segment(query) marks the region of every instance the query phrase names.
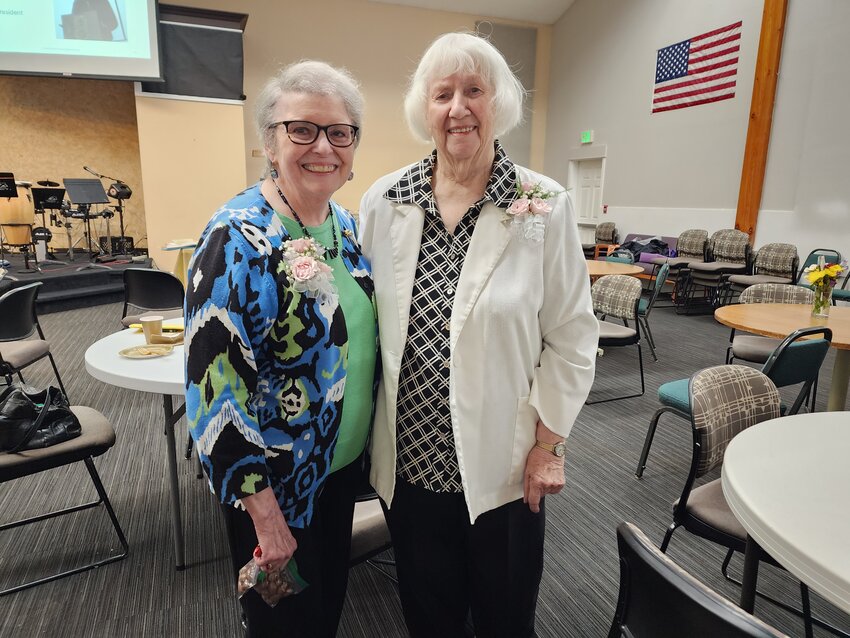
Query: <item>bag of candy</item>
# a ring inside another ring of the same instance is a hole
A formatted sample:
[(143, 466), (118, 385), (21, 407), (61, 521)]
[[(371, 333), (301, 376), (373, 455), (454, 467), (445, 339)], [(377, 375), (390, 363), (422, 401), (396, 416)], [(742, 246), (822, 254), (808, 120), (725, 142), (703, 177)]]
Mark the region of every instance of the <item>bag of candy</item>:
[(239, 570), (237, 587), (239, 599), (248, 591), (253, 588), (270, 607), (275, 607), (282, 598), (300, 593), (309, 585), (300, 575), (294, 558), (289, 560), (285, 565), (266, 573), (254, 560), (262, 556), (262, 549), (258, 545), (254, 551), (254, 558)]

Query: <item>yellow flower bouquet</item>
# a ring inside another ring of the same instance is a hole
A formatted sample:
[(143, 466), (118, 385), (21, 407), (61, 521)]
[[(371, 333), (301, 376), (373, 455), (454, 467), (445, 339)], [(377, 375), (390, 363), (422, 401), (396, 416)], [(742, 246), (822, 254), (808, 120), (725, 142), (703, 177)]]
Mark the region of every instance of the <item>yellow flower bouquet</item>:
[(811, 285), (811, 287), (814, 292), (814, 298), (812, 315), (824, 317), (829, 315), (829, 310), (831, 301), (832, 291), (840, 274), (845, 268), (845, 264), (840, 264), (836, 263), (830, 264), (825, 263), (824, 257), (820, 257), (818, 264), (807, 267), (804, 271), (806, 279)]

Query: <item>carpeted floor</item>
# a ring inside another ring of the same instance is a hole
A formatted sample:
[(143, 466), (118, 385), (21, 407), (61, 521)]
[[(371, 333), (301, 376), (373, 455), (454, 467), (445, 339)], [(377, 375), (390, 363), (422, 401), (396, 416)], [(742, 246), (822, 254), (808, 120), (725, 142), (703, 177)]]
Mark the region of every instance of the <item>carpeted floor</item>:
[[(0, 599), (0, 636), (103, 637), (178, 636), (182, 638), (241, 635), (222, 524), (205, 482), (195, 479), (193, 463), (180, 459), (180, 478), (188, 568), (181, 572), (174, 571), (160, 400), (153, 395), (119, 389), (94, 380), (84, 371), (83, 356), (88, 345), (119, 328), (120, 303), (46, 315), (41, 320), (73, 403), (89, 405), (103, 412), (116, 427), (117, 445), (95, 461), (132, 548), (127, 560)], [(538, 608), (537, 630), (540, 637), (593, 637), (606, 636), (617, 598), (618, 570), (615, 529), (617, 522), (630, 519), (658, 543), (670, 518), (670, 503), (678, 497), (688, 466), (690, 437), (688, 424), (671, 416), (662, 418), (643, 481), (632, 476), (649, 420), (657, 406), (656, 393), (659, 384), (723, 362), (728, 331), (709, 317), (684, 317), (658, 308), (650, 318), (660, 351), (657, 364), (644, 352), (648, 391), (644, 397), (585, 407), (568, 442), (567, 487), (561, 495), (548, 498), (547, 559)], [(115, 549), (116, 543), (104, 511), (89, 511), (0, 533), (0, 587), (4, 587)], [(394, 583), (367, 565), (353, 569), (339, 636), (392, 638), (406, 635)], [(94, 493), (81, 464), (0, 485), (0, 524), (84, 500)], [(718, 573), (723, 551), (680, 530), (671, 543), (669, 555), (707, 584), (736, 601), (738, 591)], [(638, 387), (636, 349), (609, 349), (599, 361), (595, 393)], [(789, 574), (763, 567), (758, 585), (798, 603), (798, 587)], [(756, 614), (792, 636), (802, 636), (802, 621), (759, 600)], [(38, 387), (54, 381), (48, 363), (40, 362), (31, 368), (26, 379)], [(814, 595), (814, 610), (850, 630), (850, 620)], [(829, 373), (822, 375), (819, 408), (826, 404)], [(832, 354), (823, 369), (832, 370)], [(177, 426), (182, 440), (186, 428)], [(739, 558), (732, 564), (740, 571)]]

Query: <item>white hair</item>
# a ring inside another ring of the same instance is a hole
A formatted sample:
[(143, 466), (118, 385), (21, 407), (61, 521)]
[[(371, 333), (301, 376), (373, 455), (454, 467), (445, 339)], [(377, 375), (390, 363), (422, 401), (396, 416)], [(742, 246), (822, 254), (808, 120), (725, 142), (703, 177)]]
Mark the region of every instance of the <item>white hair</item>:
[(412, 76), (404, 102), (405, 115), (409, 128), (415, 137), (426, 142), (432, 141), (426, 120), (429, 87), (431, 83), (459, 72), (478, 74), (488, 83), (492, 97), (491, 104), (494, 134), (498, 137), (515, 128), (522, 120), (522, 107), (526, 91), (508, 65), (503, 55), (487, 40), (471, 33), (457, 33), (441, 34), (428, 48), (423, 55), (416, 70)]
[[(272, 147), (274, 132), (274, 111), (281, 97), (286, 94), (303, 94), (340, 97), (354, 126), (361, 127), (364, 107), (364, 101), (357, 82), (345, 68), (336, 68), (324, 62), (312, 60), (304, 60), (288, 65), (267, 81), (258, 95), (255, 107), (255, 122), (258, 136), (264, 147)], [(359, 144), (361, 136), (359, 131), (354, 145)]]

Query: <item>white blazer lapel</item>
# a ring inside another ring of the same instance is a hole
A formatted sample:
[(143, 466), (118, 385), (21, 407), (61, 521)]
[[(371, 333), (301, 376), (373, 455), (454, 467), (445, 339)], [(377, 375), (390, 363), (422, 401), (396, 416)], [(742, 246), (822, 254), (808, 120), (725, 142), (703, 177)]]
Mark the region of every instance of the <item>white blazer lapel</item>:
[(424, 211), (416, 205), (402, 204), (397, 204), (390, 229), (392, 243), (393, 261), (398, 309), (400, 341), (395, 350), (400, 353), (406, 340), (413, 286), (419, 254), (424, 223)]
[(511, 238), (511, 234), (505, 222), (505, 210), (488, 201), (483, 207), (476, 224), (461, 272), (452, 312), (450, 337), (451, 349), (454, 350), (458, 337), (469, 314)]

